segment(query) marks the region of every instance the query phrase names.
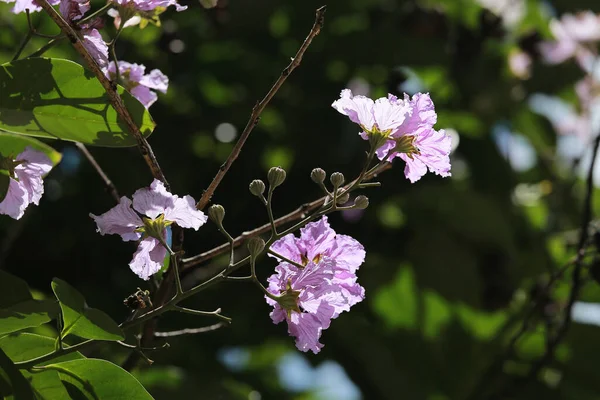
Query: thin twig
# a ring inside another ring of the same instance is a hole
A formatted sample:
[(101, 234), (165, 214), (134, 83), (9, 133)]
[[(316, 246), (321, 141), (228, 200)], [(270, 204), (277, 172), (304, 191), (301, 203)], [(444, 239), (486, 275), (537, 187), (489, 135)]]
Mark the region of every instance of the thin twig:
[(90, 163), (94, 168), (103, 181), (105, 185), (107, 190), (116, 202), (119, 203), (120, 201), (120, 197), (117, 190), (115, 186), (110, 179), (97, 162), (93, 156), (89, 151), (83, 143), (75, 142), (77, 147), (84, 155)]
[(111, 104), (119, 116), (126, 124), (130, 132), (134, 137), (140, 152), (148, 165), (154, 178), (163, 182), (168, 191), (170, 189), (169, 185), (149, 144), (134, 121), (117, 91), (117, 85), (109, 80), (104, 74), (95, 60), (86, 49), (78, 35), (73, 29), (51, 5), (45, 0), (40, 0), (35, 3), (39, 4), (59, 27), (64, 34), (68, 37), (76, 51), (81, 55), (87, 65), (102, 85), (106, 92)]
[(224, 322), (220, 322), (209, 326), (198, 328), (188, 328), (180, 330), (165, 332), (155, 332), (154, 335), (156, 337), (172, 337), (186, 335), (196, 334), (208, 332), (216, 330), (220, 328), (229, 325)]
[(314, 38), (319, 34), (324, 22), (324, 16), (326, 9), (325, 5), (316, 10), (316, 16), (315, 21), (311, 30), (289, 65), (284, 69), (279, 77), (263, 99), (254, 106), (249, 120), (241, 135), (224, 164), (219, 169), (219, 170), (208, 187), (204, 192), (197, 204), (197, 208), (200, 210), (204, 209), (209, 202), (216, 189), (240, 153), (242, 148), (253, 129), (258, 123), (262, 112), (295, 68), (299, 66), (306, 51)]
[[(288, 214), (274, 220), (275, 226), (279, 226), (301, 219), (305, 215), (321, 207), (330, 197), (325, 196), (312, 202), (304, 204)], [(196, 265), (204, 262), (224, 253), (229, 249), (229, 243), (226, 243), (198, 255), (181, 260), (181, 270), (185, 271)], [(250, 231), (244, 232), (233, 240), (233, 246), (237, 247), (249, 238), (261, 235), (271, 230), (271, 224), (270, 222)], [(373, 178), (387, 169), (391, 168), (391, 163), (385, 163), (378, 168), (367, 173), (363, 180), (368, 180)]]

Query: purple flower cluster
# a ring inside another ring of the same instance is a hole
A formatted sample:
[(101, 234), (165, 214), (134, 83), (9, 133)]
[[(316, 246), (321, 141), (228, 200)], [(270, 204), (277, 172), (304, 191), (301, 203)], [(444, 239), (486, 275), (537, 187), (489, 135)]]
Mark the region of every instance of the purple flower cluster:
[[(145, 65), (133, 64), (123, 61), (119, 61), (119, 74), (121, 78), (120, 83), (148, 109), (157, 99), (157, 94), (150, 89), (158, 90), (163, 93), (167, 92), (169, 80), (167, 76), (157, 69), (152, 70), (149, 74), (145, 74)], [(111, 61), (105, 71), (108, 78), (112, 80), (116, 79), (116, 68), (115, 63)]]
[(2, 169), (7, 169), (10, 173), (8, 190), (5, 197), (0, 203), (0, 214), (4, 214), (18, 220), (23, 216), (26, 208), (32, 203), (38, 205), (44, 191), (44, 189), (42, 177), (48, 173), (52, 168), (52, 162), (44, 153), (28, 147), (13, 159), (4, 159), (0, 158)]
[(266, 302), (275, 307), (270, 315), (275, 324), (287, 320), (289, 335), (296, 337), (296, 345), (298, 349), (305, 352), (310, 350), (317, 354), (323, 346), (319, 341), (322, 331), (329, 327), (331, 319), (337, 318), (342, 312), (347, 311), (355, 304), (363, 300), (365, 295), (364, 289), (357, 282), (356, 272), (365, 259), (364, 247), (352, 237), (337, 234), (329, 225), (326, 216), (319, 221), (310, 223), (301, 230), (299, 239), (290, 233), (274, 243), (270, 248), (280, 255), (304, 267), (303, 268), (280, 259), (273, 275), (268, 278), (269, 285), (267, 290), (273, 297), (266, 296)]
[(133, 196), (133, 202), (123, 195), (119, 204), (100, 216), (90, 214), (96, 223), (98, 232), (102, 234), (118, 234), (125, 241), (139, 240), (138, 248), (129, 264), (131, 270), (141, 278), (146, 280), (161, 269), (167, 250), (163, 245), (166, 241), (166, 227), (173, 223), (177, 223), (181, 228), (191, 228), (198, 230), (207, 220), (206, 214), (196, 209), (194, 199), (188, 195), (181, 198), (168, 192), (161, 181), (154, 180), (149, 188), (138, 189)]
[(451, 139), (442, 130), (436, 131), (433, 127), (437, 120), (433, 102), (428, 94), (417, 93), (411, 98), (407, 95), (400, 99), (393, 95), (375, 100), (360, 95), (354, 96), (348, 88), (341, 92), (340, 99), (336, 100), (332, 105), (337, 111), (347, 116), (362, 128), (361, 137), (366, 140), (370, 140), (377, 149), (377, 156), (381, 159), (391, 160), (397, 156), (406, 162), (405, 176), (413, 183), (420, 179), (428, 170), (444, 177), (450, 176), (450, 163)]

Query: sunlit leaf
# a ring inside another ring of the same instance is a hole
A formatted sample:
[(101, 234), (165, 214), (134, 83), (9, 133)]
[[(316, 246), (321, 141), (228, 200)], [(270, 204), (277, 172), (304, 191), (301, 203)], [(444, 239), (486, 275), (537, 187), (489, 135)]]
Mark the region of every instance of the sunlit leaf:
[[(78, 64), (68, 60), (43, 58), (28, 58), (0, 65), (0, 128), (12, 132), (26, 135), (81, 142), (92, 145), (114, 147), (136, 146), (136, 141), (110, 104), (106, 92), (95, 76)], [(119, 91), (127, 108), (144, 136), (150, 136), (155, 126), (150, 115), (143, 105), (121, 87)]]
[(109, 340), (123, 340), (124, 336), (121, 330), (115, 322), (106, 314), (98, 309), (90, 308), (86, 305), (84, 297), (75, 289), (67, 283), (55, 277), (52, 282), (52, 288), (59, 302), (62, 311), (63, 325), (62, 337), (72, 334), (86, 339)]
[(83, 399), (114, 399), (141, 400), (152, 399), (151, 395), (147, 392), (141, 384), (133, 376), (123, 369), (116, 365), (104, 360), (94, 359), (83, 359), (47, 365), (47, 368), (58, 371), (60, 377), (63, 381), (68, 391), (72, 398)]
[(0, 310), (0, 335), (19, 331), (27, 328), (39, 326), (50, 321), (55, 318), (58, 313), (58, 305), (56, 301), (48, 300), (28, 300)]

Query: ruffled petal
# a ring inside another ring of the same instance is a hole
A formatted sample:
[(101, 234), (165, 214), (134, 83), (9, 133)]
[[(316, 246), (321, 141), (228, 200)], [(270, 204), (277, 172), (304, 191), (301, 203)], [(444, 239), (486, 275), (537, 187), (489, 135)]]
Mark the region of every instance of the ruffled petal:
[(103, 235), (108, 234), (117, 234), (121, 236), (124, 241), (138, 240), (141, 236), (141, 233), (135, 231), (135, 229), (143, 225), (141, 218), (136, 214), (132, 208), (132, 201), (123, 195), (120, 200), (119, 204), (103, 214), (98, 216), (91, 214), (89, 215), (93, 218), (97, 225), (97, 231)]
[(333, 307), (323, 301), (315, 314), (303, 313), (297, 313), (293, 312), (290, 319), (288, 319), (288, 333), (296, 338), (296, 347), (303, 352), (310, 350), (316, 355), (323, 346), (319, 341), (323, 330), (329, 327), (331, 318), (335, 311)]
[(168, 192), (162, 182), (156, 179), (155, 178), (149, 188), (141, 188), (136, 191), (133, 196), (133, 208), (140, 213), (145, 215), (153, 219), (157, 218), (159, 215), (164, 214), (166, 209), (170, 209), (174, 208), (177, 197)]
[(165, 210), (165, 220), (176, 222), (180, 227), (187, 228), (191, 228), (198, 230), (200, 226), (207, 222), (207, 216), (201, 211), (197, 210), (195, 201), (191, 196), (187, 195), (182, 198), (174, 197), (174, 206)]
[(305, 227), (301, 229), (301, 234), (298, 242), (298, 246), (305, 254), (308, 259), (312, 261), (317, 256), (325, 254), (327, 250), (332, 248), (335, 243), (335, 231), (331, 229), (326, 216), (318, 221), (309, 223)]
[(373, 110), (374, 104), (373, 100), (364, 96), (353, 96), (351, 90), (347, 89), (341, 90), (340, 98), (332, 103), (332, 107), (342, 114), (348, 116), (352, 122), (354, 122), (364, 127), (369, 130), (375, 125), (375, 119), (373, 115)]
[(140, 241), (137, 251), (134, 253), (133, 258), (129, 265), (132, 271), (142, 279), (146, 280), (161, 269), (165, 257), (167, 253), (165, 247), (161, 245), (159, 241), (154, 238), (148, 237)]
[(330, 252), (328, 252), (328, 256), (334, 259), (338, 268), (344, 269), (354, 274), (364, 261), (366, 253), (363, 246), (356, 240), (350, 236), (338, 234), (335, 239), (335, 243)]

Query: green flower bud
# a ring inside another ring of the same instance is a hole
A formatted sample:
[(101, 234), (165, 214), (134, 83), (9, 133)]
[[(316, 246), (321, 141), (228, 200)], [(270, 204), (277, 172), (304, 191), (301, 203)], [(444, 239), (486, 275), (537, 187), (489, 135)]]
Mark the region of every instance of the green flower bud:
[(265, 188), (265, 184), (262, 180), (256, 179), (251, 182), (249, 186), (249, 189), (252, 194), (258, 197), (261, 197), (264, 192)]
[(354, 208), (359, 209), (365, 209), (367, 208), (369, 204), (369, 200), (366, 196), (362, 195), (360, 195), (356, 197), (354, 201)]
[(269, 184), (270, 184), (272, 190), (273, 189), (280, 185), (285, 181), (286, 177), (286, 172), (280, 167), (272, 167), (268, 172), (267, 176)]
[(330, 180), (334, 187), (339, 187), (343, 185), (345, 181), (345, 178), (343, 174), (339, 172), (335, 172), (330, 176)]
[(220, 227), (222, 224), (225, 214), (225, 210), (223, 206), (216, 204), (211, 206), (208, 210), (208, 215), (211, 220), (218, 226)]
[(319, 168), (314, 168), (316, 169), (313, 169), (310, 176), (313, 181), (318, 184), (322, 183), (324, 181), (326, 177), (326, 173), (323, 169)]
[(265, 246), (265, 242), (262, 238), (258, 237), (253, 237), (248, 240), (247, 245), (248, 251), (249, 249), (250, 256), (254, 259), (264, 250)]

